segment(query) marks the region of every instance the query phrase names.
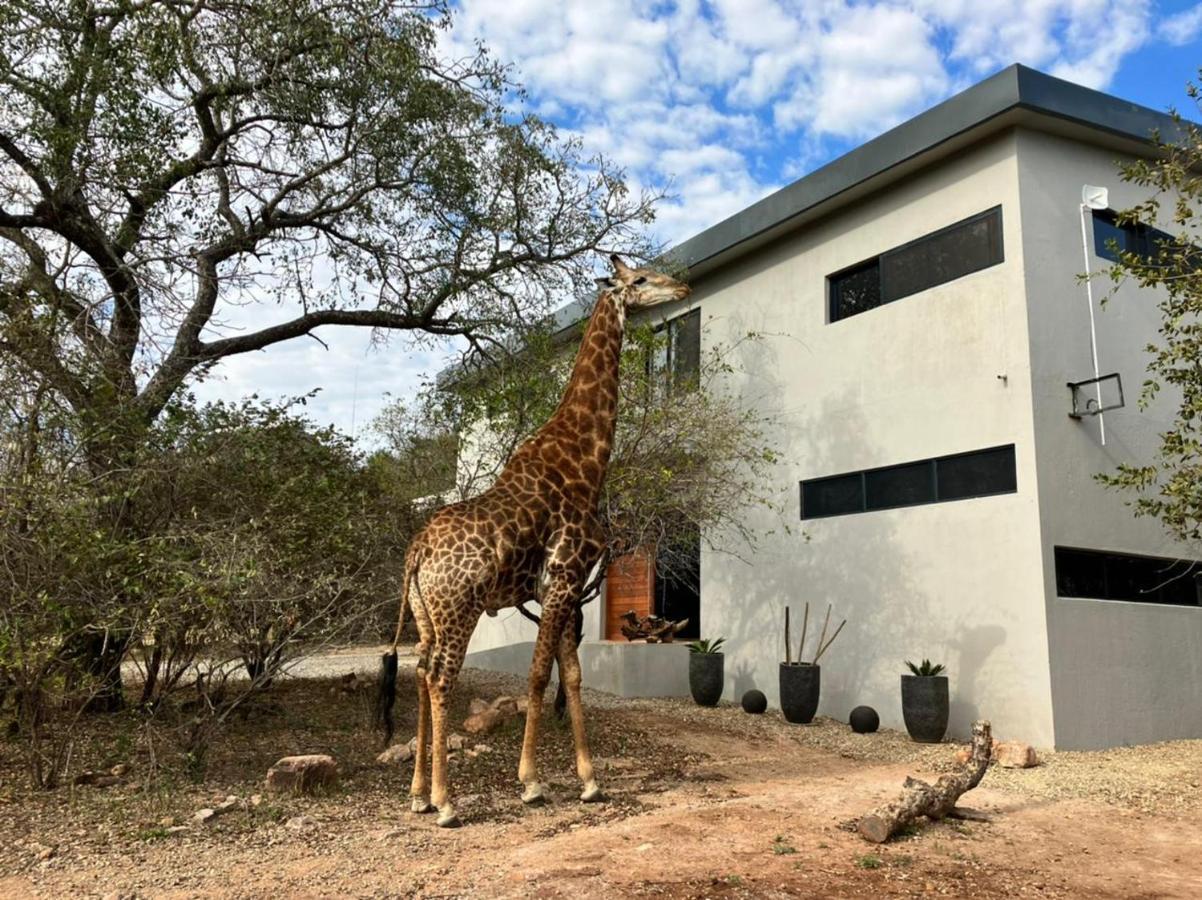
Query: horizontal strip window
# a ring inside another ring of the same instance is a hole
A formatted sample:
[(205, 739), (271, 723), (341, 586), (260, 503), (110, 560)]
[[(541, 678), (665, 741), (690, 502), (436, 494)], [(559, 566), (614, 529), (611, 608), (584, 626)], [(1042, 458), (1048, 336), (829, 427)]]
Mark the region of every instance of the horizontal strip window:
[(801, 481), (801, 519), (811, 519), (1017, 492), (1014, 444), (999, 447), (815, 479)]
[(837, 321), (1003, 262), (1002, 209), (998, 206), (896, 248), (829, 277), (830, 320)]
[(1123, 554), (1063, 547), (1054, 547), (1057, 593), (1059, 597), (1153, 603), (1195, 607), (1202, 605), (1202, 562)]
[(1169, 234), (1140, 222), (1130, 222), (1118, 223), (1115, 210), (1093, 210), (1094, 249), (1097, 256), (1112, 262), (1119, 262), (1121, 253), (1132, 253), (1146, 262), (1155, 260), (1159, 254), (1161, 246), (1171, 244), (1173, 239)]

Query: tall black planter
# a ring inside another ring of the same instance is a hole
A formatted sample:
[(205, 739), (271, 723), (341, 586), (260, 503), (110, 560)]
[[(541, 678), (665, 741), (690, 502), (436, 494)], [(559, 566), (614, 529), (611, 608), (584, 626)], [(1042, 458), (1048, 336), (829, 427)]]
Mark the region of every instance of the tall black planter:
[(715, 706), (721, 698), (724, 681), (724, 653), (689, 653), (689, 684), (692, 697), (699, 706)]
[(929, 676), (901, 675), (901, 685), (903, 718), (908, 732), (915, 742), (938, 743), (943, 739), (947, 728), (949, 713), (949, 699), (948, 680), (946, 676)]
[(780, 703), (784, 718), (791, 723), (806, 724), (812, 722), (818, 708), (820, 692), (820, 665), (781, 663), (779, 671)]

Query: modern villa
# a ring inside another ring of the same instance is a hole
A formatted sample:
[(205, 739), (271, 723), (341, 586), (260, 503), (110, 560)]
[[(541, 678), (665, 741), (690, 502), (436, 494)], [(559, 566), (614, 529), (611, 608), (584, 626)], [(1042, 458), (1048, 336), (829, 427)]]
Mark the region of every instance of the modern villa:
[[(1164, 114), (1018, 66), (1011, 66), (680, 244), (671, 254), (688, 266), (693, 294), (682, 306), (655, 312), (673, 322), (683, 346), (727, 344), (751, 328), (764, 335), (728, 388), (776, 418), (779, 457), (770, 485), (792, 527), (757, 507), (746, 524), (765, 533), (749, 563), (699, 547), (697, 585), (656, 585), (654, 560), (628, 560), (613, 568), (605, 600), (585, 607), (584, 684), (628, 695), (687, 695), (685, 649), (679, 645), (629, 645), (614, 629), (615, 616), (629, 608), (689, 615), (701, 636), (726, 638), (726, 700), (758, 687), (775, 706), (785, 606), (849, 621), (822, 661), (821, 714), (845, 721), (853, 706), (872, 705), (886, 727), (902, 727), (899, 682), (906, 660), (929, 658), (949, 667), (952, 735), (965, 736), (974, 718), (989, 718), (998, 737), (1079, 750), (1202, 735), (1202, 609), (1193, 560), (1202, 551), (1174, 543), (1155, 520), (1135, 518), (1123, 497), (1094, 480), (1124, 461), (1149, 461), (1173, 412), (1171, 396), (1142, 411), (1136, 402), (1159, 319), (1156, 294), (1094, 278), (1091, 300), (1080, 274), (1106, 268), (1115, 243), (1136, 252), (1155, 238), (1154, 224), (1118, 227), (1112, 213), (1146, 198), (1144, 190), (1119, 179), (1116, 161), (1153, 153), (1152, 132), (1173, 138), (1177, 126)], [(512, 610), (479, 622), (466, 664), (525, 673), (535, 627)]]

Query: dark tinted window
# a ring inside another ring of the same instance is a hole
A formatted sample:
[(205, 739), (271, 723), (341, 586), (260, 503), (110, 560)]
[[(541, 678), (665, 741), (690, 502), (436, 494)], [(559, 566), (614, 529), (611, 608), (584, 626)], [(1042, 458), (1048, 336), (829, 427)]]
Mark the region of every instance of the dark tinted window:
[(882, 255), (880, 262), (883, 300), (889, 302), (949, 281), (1002, 262), (1001, 212), (1000, 207)]
[(882, 303), (879, 261), (875, 259), (867, 263), (830, 277), (831, 307), (831, 320), (842, 319), (878, 306)]
[(1199, 606), (1199, 577), (1202, 573), (1202, 565), (1198, 562), (1057, 547), (1054, 552), (1058, 596), (1136, 602), (1150, 602), (1176, 605)]
[(866, 508), (871, 510), (933, 502), (935, 498), (932, 465), (931, 460), (864, 472)]
[(669, 333), (671, 369), (674, 383), (686, 387), (695, 387), (699, 376), (701, 311), (697, 309), (668, 322)]
[(1148, 260), (1155, 259), (1158, 255), (1162, 244), (1171, 243), (1171, 236), (1162, 231), (1138, 222), (1118, 223), (1115, 212), (1111, 210), (1094, 210), (1093, 218), (1095, 253), (1100, 257), (1113, 262), (1119, 261), (1120, 252), (1134, 253)]
[(850, 474), (819, 479), (803, 482), (801, 503), (802, 509), (802, 518), (810, 518), (864, 511), (862, 474), (858, 472)]
[(937, 487), (939, 500), (951, 500), (1016, 491), (1016, 475), (1014, 447), (1009, 446), (942, 458), (937, 461)]
[(811, 518), (1016, 492), (1014, 445), (1001, 447), (810, 480), (801, 482), (801, 518)]
[(830, 277), (831, 320), (836, 321), (955, 279), (1003, 261), (1002, 215), (1000, 206), (901, 246)]

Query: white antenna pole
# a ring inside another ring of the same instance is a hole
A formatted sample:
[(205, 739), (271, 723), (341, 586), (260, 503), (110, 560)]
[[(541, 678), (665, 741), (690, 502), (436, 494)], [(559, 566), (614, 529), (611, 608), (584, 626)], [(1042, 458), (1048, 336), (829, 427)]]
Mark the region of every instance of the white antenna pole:
[[(1089, 308), (1090, 335), (1091, 341), (1091, 357), (1094, 371), (1096, 396), (1099, 410), (1103, 407), (1099, 367), (1092, 283), (1090, 275), (1091, 263), (1088, 240), (1087, 218), (1086, 214), (1090, 207), (1083, 201), (1080, 208), (1083, 254), (1085, 266), (1087, 300)], [(1104, 419), (1104, 414), (1099, 411), (1098, 416), (1101, 445), (1106, 445)]]

